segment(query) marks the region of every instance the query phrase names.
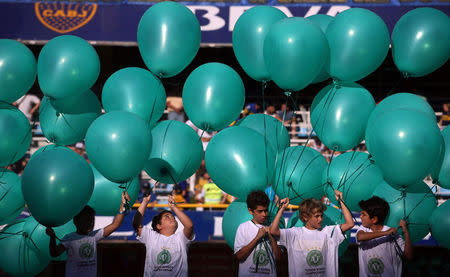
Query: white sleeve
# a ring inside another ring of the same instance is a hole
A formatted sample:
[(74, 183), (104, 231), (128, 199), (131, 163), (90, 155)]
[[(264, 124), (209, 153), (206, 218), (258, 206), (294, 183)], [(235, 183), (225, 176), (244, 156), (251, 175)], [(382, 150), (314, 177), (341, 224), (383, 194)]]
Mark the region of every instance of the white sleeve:
[(145, 242), (150, 241), (151, 233), (151, 232), (155, 232), (146, 225), (142, 227), (141, 234), (140, 236), (136, 236), (137, 240), (143, 243), (147, 243)]
[(334, 241), (338, 244), (342, 243), (345, 239), (345, 237), (341, 229), (340, 225), (332, 225), (324, 227), (326, 228), (327, 235), (328, 233), (332, 241)]
[(96, 230), (95, 230), (92, 235), (93, 235), (96, 242), (104, 238), (104, 228)]
[(280, 236), (279, 243), (287, 247), (289, 242), (294, 234), (295, 229), (300, 228), (298, 227), (291, 227), (293, 228), (281, 229), (280, 230)]
[(241, 224), (240, 224), (236, 232), (234, 244), (234, 252), (235, 254), (241, 249), (249, 244), (251, 240), (248, 240), (247, 234), (248, 234), (245, 230), (243, 223)]
[(355, 238), (356, 240), (356, 242), (358, 245), (361, 244), (361, 241), (358, 241), (357, 236), (356, 236), (359, 231), (367, 232), (370, 230), (362, 225), (360, 225), (356, 232)]
[(178, 239), (178, 240), (182, 241), (185, 244), (187, 244), (191, 242), (195, 239), (195, 232), (193, 235), (191, 239), (189, 239), (185, 236), (184, 231), (182, 231), (177, 233), (176, 232)]

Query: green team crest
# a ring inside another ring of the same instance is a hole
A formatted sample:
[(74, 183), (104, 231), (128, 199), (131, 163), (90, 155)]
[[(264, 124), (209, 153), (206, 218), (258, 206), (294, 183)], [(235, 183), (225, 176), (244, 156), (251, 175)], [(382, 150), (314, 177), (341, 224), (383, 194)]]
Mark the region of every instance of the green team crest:
[(157, 263), (161, 265), (162, 264), (169, 264), (171, 260), (171, 255), (169, 251), (165, 249), (163, 249), (157, 256)]
[(89, 243), (83, 243), (79, 248), (79, 256), (83, 259), (88, 259), (93, 257), (94, 255), (94, 247)]
[(315, 250), (311, 250), (307, 255), (306, 260), (308, 265), (311, 266), (319, 266), (323, 264), (323, 256), (321, 252), (322, 251)]
[(382, 274), (384, 271), (384, 265), (382, 261), (380, 259), (376, 258), (371, 258), (368, 262), (368, 269), (371, 274)]
[(255, 251), (255, 252), (253, 256), (253, 263), (256, 265), (262, 266), (266, 266), (269, 262), (269, 258), (266, 250), (261, 250), (263, 249)]

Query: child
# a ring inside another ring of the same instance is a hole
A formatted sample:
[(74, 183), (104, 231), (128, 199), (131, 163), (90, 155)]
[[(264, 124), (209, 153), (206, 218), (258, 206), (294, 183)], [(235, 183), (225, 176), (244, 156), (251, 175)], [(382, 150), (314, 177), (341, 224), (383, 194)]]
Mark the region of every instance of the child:
[(118, 215), (116, 215), (113, 222), (104, 228), (93, 231), (95, 219), (95, 210), (89, 206), (85, 206), (81, 212), (74, 217), (73, 221), (76, 228), (76, 232), (70, 233), (63, 237), (60, 244), (56, 245), (56, 236), (53, 229), (49, 227), (46, 230), (46, 234), (50, 236), (49, 248), (51, 256), (56, 257), (67, 251), (67, 259), (66, 263), (65, 276), (97, 276), (97, 258), (96, 247), (97, 241), (107, 237), (120, 227), (125, 215), (125, 204), (129, 197), (126, 191), (122, 196), (122, 200)]
[(400, 220), (399, 225), (402, 229), (405, 237), (405, 242), (396, 232), (396, 228), (390, 228), (383, 225), (385, 219), (389, 211), (389, 206), (386, 201), (376, 196), (364, 201), (360, 201), (359, 205), (362, 209), (360, 219), (361, 217), (362, 224), (357, 231), (356, 236), (358, 247), (359, 269), (359, 276), (401, 276), (402, 266), (401, 256), (404, 255), (408, 259), (412, 259), (412, 247), (408, 230), (404, 220)]
[(138, 240), (146, 245), (146, 256), (144, 272), (144, 276), (188, 276), (187, 252), (186, 245), (194, 239), (193, 223), (174, 203), (174, 199), (171, 194), (169, 197), (169, 206), (179, 219), (184, 227), (183, 232), (176, 233), (178, 226), (176, 219), (170, 211), (165, 210), (153, 217), (151, 230), (148, 226), (142, 226), (142, 219), (145, 213), (145, 210), (150, 199), (150, 196), (144, 197), (133, 219), (133, 226), (136, 231)]
[(326, 207), (323, 203), (316, 199), (310, 198), (302, 201), (299, 206), (299, 218), (304, 223), (304, 227), (295, 227), (280, 230), (278, 226), (282, 214), (289, 202), (288, 198), (281, 200), (282, 205), (270, 227), (270, 232), (274, 235), (280, 237), (280, 243), (287, 247), (289, 264), (289, 276), (338, 276), (338, 248), (340, 243), (345, 239), (344, 234), (346, 231), (351, 229), (354, 225), (351, 214), (342, 201), (342, 193), (336, 190), (335, 195), (336, 199), (340, 202), (343, 212), (345, 220), (345, 224), (327, 226), (322, 228), (323, 213)]
[(266, 194), (262, 191), (252, 191), (247, 198), (247, 204), (248, 210), (253, 217), (252, 220), (247, 221), (239, 225), (236, 233), (234, 247), (235, 254), (239, 262), (239, 276), (276, 276), (275, 262), (279, 260), (280, 256), (280, 249), (272, 235), (268, 231), (269, 226), (264, 226), (268, 217), (268, 208), (270, 201)]

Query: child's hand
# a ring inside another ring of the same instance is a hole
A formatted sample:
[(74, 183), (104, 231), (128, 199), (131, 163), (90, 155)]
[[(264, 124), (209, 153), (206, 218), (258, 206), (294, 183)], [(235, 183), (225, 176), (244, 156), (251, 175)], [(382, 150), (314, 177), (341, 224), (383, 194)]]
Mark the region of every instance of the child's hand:
[(51, 227), (47, 227), (46, 230), (46, 234), (51, 237), (55, 237), (56, 236), (54, 231)]
[(285, 209), (289, 204), (289, 198), (287, 198), (289, 197), (285, 198), (281, 200), (280, 201), (280, 207), (281, 209)]
[(128, 191), (124, 191), (122, 194), (122, 202), (121, 202), (124, 206), (129, 200), (130, 202), (130, 197), (127, 192)]
[(335, 197), (337, 201), (341, 201), (343, 200), (343, 196), (342, 192), (341, 192), (337, 190), (335, 190)]
[(397, 233), (397, 229), (392, 227), (393, 228), (391, 228), (386, 231), (388, 235), (395, 234)]
[(267, 233), (267, 229), (266, 227), (262, 227), (260, 228), (259, 229), (257, 234), (257, 238), (260, 239), (264, 237)]
[(176, 207), (175, 202), (173, 196), (174, 195), (169, 195), (168, 198), (169, 199), (168, 202), (169, 200), (168, 204), (169, 208), (174, 209), (172, 208)]
[(402, 230), (403, 230), (407, 229), (407, 225), (406, 221), (402, 219), (401, 221), (400, 219), (399, 226), (400, 228), (401, 226)]

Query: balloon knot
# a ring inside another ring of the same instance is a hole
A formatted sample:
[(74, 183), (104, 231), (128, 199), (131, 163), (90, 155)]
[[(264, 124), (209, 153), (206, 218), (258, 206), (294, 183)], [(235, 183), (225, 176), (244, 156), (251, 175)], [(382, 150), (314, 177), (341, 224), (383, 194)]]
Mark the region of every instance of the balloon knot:
[(332, 80), (334, 86), (336, 89), (340, 89), (341, 88), (339, 80), (335, 79), (333, 79), (333, 82)]
[(289, 187), (292, 187), (292, 182), (290, 182), (286, 185)]
[(286, 91), (284, 92), (287, 97), (291, 96), (292, 93), (290, 91)]
[(26, 238), (30, 235), (26, 232), (23, 232), (22, 235), (22, 236)]

